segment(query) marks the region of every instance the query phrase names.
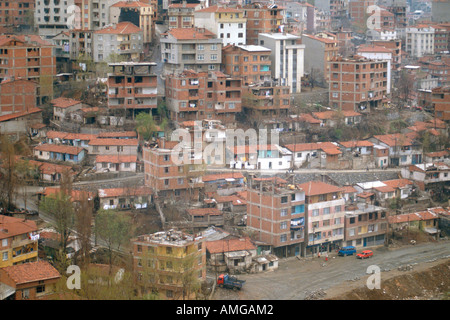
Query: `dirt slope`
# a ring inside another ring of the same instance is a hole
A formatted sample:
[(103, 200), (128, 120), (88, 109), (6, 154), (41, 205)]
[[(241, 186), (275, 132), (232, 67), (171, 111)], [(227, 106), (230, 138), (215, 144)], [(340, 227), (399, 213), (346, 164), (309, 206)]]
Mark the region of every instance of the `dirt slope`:
[(368, 276), (349, 286), (348, 284), (343, 286), (330, 289), (326, 292), (326, 300), (421, 300), (442, 299), (450, 294), (450, 259), (444, 261), (440, 260), (432, 263), (425, 263), (414, 267), (413, 270), (407, 271), (394, 270), (381, 273), (381, 288), (370, 290), (365, 284), (367, 280)]

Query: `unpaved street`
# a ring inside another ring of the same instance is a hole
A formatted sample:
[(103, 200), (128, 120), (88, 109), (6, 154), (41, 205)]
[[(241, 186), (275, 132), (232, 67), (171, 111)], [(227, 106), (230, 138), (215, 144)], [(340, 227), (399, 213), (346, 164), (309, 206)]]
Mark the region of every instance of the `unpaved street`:
[(397, 269), (401, 266), (423, 264), (442, 259), (450, 259), (450, 240), (442, 240), (436, 243), (426, 243), (393, 249), (382, 247), (373, 250), (374, 257), (364, 260), (356, 259), (355, 256), (339, 257), (334, 255), (329, 257), (327, 262), (322, 258), (303, 260), (292, 258), (280, 260), (278, 270), (259, 274), (238, 275), (240, 279), (247, 280), (241, 292), (235, 292), (225, 289), (217, 289), (214, 299), (221, 300), (303, 300), (310, 293), (322, 289), (326, 291), (334, 286), (353, 285), (354, 281), (367, 276), (367, 268), (372, 265), (378, 266), (381, 271), (381, 278), (383, 282), (383, 272)]

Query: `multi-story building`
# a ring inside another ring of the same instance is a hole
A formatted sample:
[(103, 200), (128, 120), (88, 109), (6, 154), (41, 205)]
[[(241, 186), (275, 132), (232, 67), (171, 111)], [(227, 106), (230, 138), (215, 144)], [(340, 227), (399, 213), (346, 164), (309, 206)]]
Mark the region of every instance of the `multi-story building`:
[(450, 120), (450, 86), (445, 86), (447, 87), (439, 87), (432, 90), (432, 102), (434, 106), (434, 109), (435, 117), (441, 120), (448, 121)]
[(90, 30), (78, 29), (72, 29), (68, 31), (69, 37), (69, 54), (71, 60), (76, 60), (80, 58), (89, 59), (94, 59), (93, 53), (94, 49), (94, 31)]
[(383, 102), (386, 98), (387, 92), (387, 62), (371, 60), (360, 56), (355, 56), (345, 59), (340, 57), (330, 60), (329, 94), (330, 96), (330, 105), (333, 109), (353, 111), (369, 111), (373, 108), (381, 107)]
[(174, 300), (191, 299), (195, 299), (198, 292), (193, 288), (199, 288), (199, 284), (206, 280), (206, 246), (202, 237), (198, 237), (176, 230), (170, 230), (139, 236), (131, 240), (133, 251), (133, 267), (136, 283), (140, 289), (140, 294), (149, 294), (153, 292), (158, 292), (160, 299)]
[(228, 7), (228, 6), (223, 7), (215, 5), (194, 11), (194, 25), (198, 28), (204, 28), (215, 34), (217, 38), (222, 39), (224, 46), (231, 44), (239, 45), (246, 44), (246, 19), (244, 15), (244, 11), (240, 9)]
[[(180, 141), (167, 141), (162, 138), (157, 140), (157, 144), (148, 144), (143, 147), (143, 155), (145, 178), (145, 185), (151, 188), (155, 196), (155, 200), (170, 201), (175, 201), (179, 200), (183, 201), (194, 200), (198, 201), (200, 190), (203, 186), (200, 176), (201, 176), (203, 168), (202, 151), (198, 152), (189, 145), (179, 145)], [(175, 151), (179, 155), (178, 151), (182, 152), (183, 159), (173, 159)], [(180, 146), (179, 150), (173, 149)]]
[(305, 191), (297, 185), (289, 185), (286, 180), (281, 179), (276, 178), (254, 178), (249, 181), (247, 189), (247, 228), (256, 232), (257, 240), (270, 245), (277, 256), (285, 257), (297, 255), (304, 255), (305, 225)]
[(150, 112), (157, 109), (157, 76), (153, 71), (152, 67), (156, 66), (156, 63), (150, 62), (121, 62), (108, 64), (112, 69), (112, 73), (108, 73), (107, 88), (108, 107), (111, 109), (123, 109), (128, 111), (133, 117), (138, 113), (143, 111)]
[(2, 35), (0, 38), (0, 82), (6, 79), (22, 79), (36, 81), (38, 84), (38, 105), (45, 103), (53, 98), (53, 82), (56, 75), (56, 60), (53, 51), (53, 46), (48, 42), (35, 35), (21, 35), (16, 36)]
[(406, 53), (415, 58), (419, 58), (425, 55), (431, 54), (430, 55), (434, 54), (435, 45), (434, 40), (434, 34), (435, 30), (432, 26), (420, 24), (418, 25), (406, 28), (406, 36), (405, 49)]
[(419, 142), (407, 135), (398, 133), (399, 134), (395, 134), (375, 135), (368, 140), (382, 147), (389, 148), (388, 157), (388, 165), (397, 167), (398, 166), (403, 166), (413, 164), (417, 164), (422, 163), (422, 149)]
[(233, 77), (238, 77), (242, 79), (245, 86), (255, 83), (263, 83), (271, 80), (271, 67), (270, 56), (271, 50), (262, 46), (254, 45), (230, 45), (223, 48), (222, 53), (222, 59), (225, 73)]
[(319, 181), (311, 181), (298, 185), (305, 193), (306, 214), (305, 212), (306, 224), (305, 239), (306, 255), (331, 250), (337, 246), (342, 246), (344, 238), (345, 199), (342, 195), (342, 188)]
[(329, 22), (332, 29), (338, 28), (342, 26), (342, 19), (347, 18), (347, 8), (346, 1), (342, 0), (316, 0), (314, 4), (319, 9), (326, 13), (330, 18)]
[(333, 58), (338, 56), (339, 49), (337, 40), (305, 34), (304, 34), (302, 38), (302, 42), (305, 46), (305, 71), (311, 75), (318, 72), (318, 75), (316, 81), (321, 81), (329, 82), (329, 61)]
[(270, 6), (257, 2), (254, 3), (248, 4), (243, 6), (247, 20), (246, 31), (246, 35), (247, 39), (246, 44), (253, 45), (258, 45), (259, 41), (257, 36), (261, 33), (273, 33), (281, 31), (279, 29), (285, 22), (285, 9), (277, 5), (270, 5)]
[(148, 53), (154, 34), (154, 14), (153, 9), (151, 4), (138, 1), (119, 1), (110, 6), (109, 23), (113, 24), (123, 22), (130, 22), (141, 29), (143, 38), (144, 50), (145, 53)]
[(386, 49), (390, 49), (392, 53), (392, 61), (391, 65), (393, 70), (397, 70), (400, 66), (402, 61), (401, 59), (402, 53), (402, 43), (400, 39), (397, 39), (393, 40), (373, 40), (371, 44), (378, 47), (385, 47)]
[(450, 55), (434, 55), (432, 56), (424, 56), (417, 61), (421, 68), (421, 71), (425, 72), (433, 79), (434, 79), (437, 84), (436, 86), (444, 87), (450, 85)]
[(261, 84), (256, 84), (250, 85), (244, 90), (242, 102), (243, 109), (246, 113), (251, 121), (256, 125), (258, 121), (270, 119), (281, 119), (287, 117), (291, 103), (290, 94), (290, 88), (287, 86), (279, 86), (272, 82), (268, 82)]
[(29, 262), (37, 261), (38, 253), (38, 245), (37, 226), (35, 222), (31, 220), (25, 220), (21, 218), (17, 218), (1, 215), (0, 218), (0, 268), (6, 267)]
[(166, 100), (171, 119), (177, 121), (213, 119), (218, 120), (225, 124), (231, 124), (235, 123), (235, 115), (241, 111), (242, 90), (241, 86), (242, 80), (237, 77), (231, 77), (219, 71), (203, 72), (198, 72), (187, 70), (180, 73), (166, 76)]
[(204, 8), (201, 3), (188, 3), (184, 0), (180, 3), (173, 3), (169, 5), (167, 14), (169, 20), (168, 25), (169, 29), (176, 28), (190, 28), (194, 27), (194, 11)]
[[(98, 30), (106, 26), (110, 23), (110, 6), (119, 0), (74, 0), (74, 4), (78, 7), (79, 13), (79, 17), (75, 17), (78, 19), (75, 25), (70, 28), (71, 29), (94, 30)], [(76, 13), (78, 12), (71, 11), (71, 13)]]
[(365, 25), (367, 21), (366, 19), (370, 14), (368, 10), (369, 6), (374, 6), (376, 1), (374, 0), (350, 0), (348, 4), (348, 10), (349, 16), (353, 23), (360, 25)]
[(35, 6), (34, 17), (35, 25), (38, 30), (39, 36), (49, 39), (57, 35), (62, 31), (67, 31), (72, 28), (82, 28), (78, 21), (80, 14), (77, 12), (81, 12), (81, 8), (75, 4), (75, 0), (40, 0), (35, 2)]
[(437, 54), (444, 54), (449, 52), (450, 46), (449, 47), (450, 41), (450, 23), (445, 23), (447, 24), (442, 24), (434, 25), (435, 30), (434, 45), (435, 43), (434, 53)]
[(392, 50), (384, 47), (380, 47), (372, 45), (360, 45), (357, 50), (357, 54), (370, 60), (387, 62), (387, 66), (386, 70), (387, 74), (386, 79), (387, 82), (386, 87), (386, 94), (391, 94), (391, 83), (392, 65), (392, 61), (393, 57)]
[(344, 246), (355, 246), (357, 249), (371, 246), (382, 245), (385, 243), (385, 237), (388, 230), (387, 226), (388, 226), (386, 210), (385, 208), (363, 203), (358, 203), (348, 207), (345, 213), (345, 229)]
[(7, 114), (15, 113), (20, 112), (27, 112), (31, 110), (36, 108), (37, 104), (37, 90), (38, 84), (34, 81), (18, 79), (19, 80), (6, 80), (0, 83), (0, 116)]
[(14, 1), (6, 0), (2, 0), (0, 3), (0, 33), (12, 33), (16, 32), (20, 30), (28, 30), (32, 27), (33, 23), (34, 10), (35, 6), (35, 0), (20, 0)]
[(161, 42), (161, 56), (164, 63), (164, 67), (163, 76), (174, 73), (179, 73), (187, 69), (193, 70), (197, 72), (217, 71), (220, 70), (222, 59), (222, 40), (217, 38), (215, 34), (204, 28), (174, 28), (161, 35), (160, 44)]
[(289, 34), (279, 33), (262, 33), (258, 35), (259, 45), (266, 47), (271, 49), (271, 62), (272, 78), (279, 82), (277, 83), (282, 86), (289, 86), (291, 93), (297, 93), (301, 92), (301, 79), (304, 75), (304, 55), (305, 45), (300, 43), (301, 37)]
[(120, 22), (93, 32), (93, 48), (92, 53), (94, 62), (100, 62), (109, 58), (112, 53), (120, 56), (127, 61), (139, 61), (144, 48), (143, 35), (143, 30), (130, 22)]

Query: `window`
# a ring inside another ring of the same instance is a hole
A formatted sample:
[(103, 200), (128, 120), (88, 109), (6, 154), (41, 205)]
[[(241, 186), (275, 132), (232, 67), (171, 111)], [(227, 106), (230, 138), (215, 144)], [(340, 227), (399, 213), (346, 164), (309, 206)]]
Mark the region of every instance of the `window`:
[(172, 247), (166, 247), (166, 254), (172, 254)]
[(287, 235), (281, 235), (280, 238), (280, 242), (286, 242), (287, 240)]
[(287, 203), (288, 201), (288, 197), (287, 196), (283, 196), (282, 198), (281, 196), (281, 203)]
[(182, 185), (184, 183), (184, 179), (183, 178), (179, 178), (177, 179), (178, 185)]
[(316, 217), (314, 216), (319, 216), (319, 209), (313, 209), (312, 214), (312, 216)]
[(24, 299), (28, 299), (30, 298), (29, 293), (29, 289), (26, 289), (22, 290), (22, 298)]
[(8, 252), (3, 252), (3, 255), (2, 260), (4, 261), (8, 260)]
[(330, 213), (330, 209), (331, 208), (327, 207), (323, 209), (323, 214), (329, 214)]
[(281, 209), (280, 216), (287, 216), (287, 209)]
[(204, 50), (204, 45), (202, 44), (198, 44), (197, 46), (197, 50)]
[(283, 229), (281, 230), (286, 229), (287, 229), (287, 223), (288, 222), (284, 221), (280, 223), (280, 229)]
[(210, 58), (212, 61), (216, 61), (217, 59), (217, 54), (211, 54)]
[(204, 54), (198, 54), (197, 56), (197, 60), (202, 61), (204, 60)]
[(335, 212), (341, 212), (341, 206), (335, 206)]
[(3, 239), (2, 242), (2, 247), (6, 247), (8, 244), (8, 239)]
[(40, 285), (36, 287), (36, 293), (41, 293), (45, 292), (45, 285)]
[(212, 44), (210, 47), (211, 50), (217, 50), (217, 45), (216, 44)]

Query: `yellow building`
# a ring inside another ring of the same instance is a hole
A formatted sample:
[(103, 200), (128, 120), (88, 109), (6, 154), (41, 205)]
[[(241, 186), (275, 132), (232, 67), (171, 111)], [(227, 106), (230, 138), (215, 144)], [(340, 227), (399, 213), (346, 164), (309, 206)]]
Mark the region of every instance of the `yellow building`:
[(0, 215), (0, 268), (11, 266), (24, 263), (37, 261), (38, 251), (38, 246), (37, 235), (35, 235), (37, 228), (36, 224), (34, 221)]
[(140, 294), (157, 293), (159, 298), (168, 300), (195, 299), (202, 282), (206, 280), (206, 250), (202, 237), (196, 237), (173, 229), (168, 231), (158, 232), (153, 234), (140, 236), (132, 240), (133, 252), (133, 266)]

